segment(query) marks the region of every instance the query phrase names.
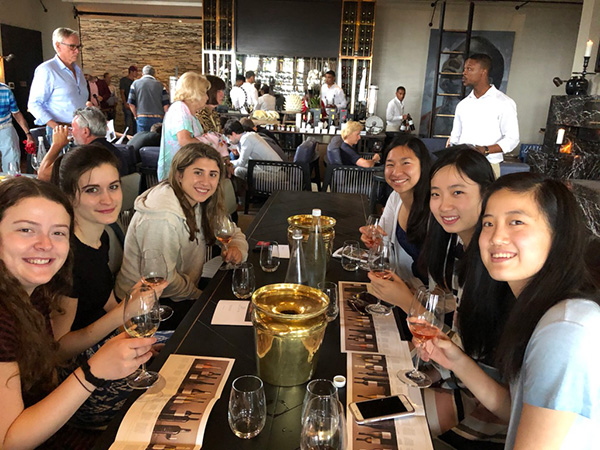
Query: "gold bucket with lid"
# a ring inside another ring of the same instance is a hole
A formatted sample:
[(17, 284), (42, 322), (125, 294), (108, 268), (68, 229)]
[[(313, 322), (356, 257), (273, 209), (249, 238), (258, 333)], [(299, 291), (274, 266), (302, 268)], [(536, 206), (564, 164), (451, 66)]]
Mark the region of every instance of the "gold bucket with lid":
[[(312, 226), (312, 215), (308, 214), (298, 215), (291, 216), (287, 219), (288, 223), (288, 241), (291, 248), (293, 239), (293, 233), (295, 229), (300, 229), (303, 236), (303, 244), (306, 245)], [(327, 250), (327, 254), (328, 258), (331, 257), (333, 250), (333, 244), (335, 237), (335, 231), (336, 219), (328, 216), (321, 216), (321, 225), (324, 242)]]
[(293, 386), (305, 383), (311, 378), (318, 360), (318, 352), (324, 336), (327, 324), (326, 313), (329, 302), (328, 297), (319, 290), (303, 285), (281, 283), (264, 286), (253, 293), (252, 300), (253, 306), (252, 321), (254, 326), (258, 373), (261, 378), (268, 383), (279, 386)]

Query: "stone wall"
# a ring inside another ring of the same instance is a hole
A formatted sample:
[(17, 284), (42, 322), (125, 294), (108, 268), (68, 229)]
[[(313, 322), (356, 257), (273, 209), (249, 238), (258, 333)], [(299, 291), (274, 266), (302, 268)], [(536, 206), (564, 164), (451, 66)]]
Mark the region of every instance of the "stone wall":
[[(118, 92), (119, 81), (121, 77), (126, 75), (129, 66), (134, 65), (138, 67), (140, 77), (142, 67), (147, 64), (154, 66), (157, 78), (164, 83), (168, 90), (170, 77), (191, 70), (201, 72), (202, 58), (201, 45), (201, 24), (156, 19), (146, 20), (101, 19), (81, 17), (81, 40), (84, 47), (82, 54), (84, 70), (101, 77), (104, 72), (110, 72), (112, 76), (112, 84)], [(116, 130), (123, 131), (123, 118), (120, 102), (117, 108)]]

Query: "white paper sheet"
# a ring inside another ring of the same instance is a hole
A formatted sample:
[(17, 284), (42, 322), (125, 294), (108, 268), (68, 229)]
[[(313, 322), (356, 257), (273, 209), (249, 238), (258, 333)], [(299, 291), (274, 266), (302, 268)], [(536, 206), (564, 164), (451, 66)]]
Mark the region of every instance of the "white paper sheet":
[(217, 305), (211, 321), (211, 325), (233, 325), (252, 326), (249, 310), (251, 301), (243, 300), (220, 300)]

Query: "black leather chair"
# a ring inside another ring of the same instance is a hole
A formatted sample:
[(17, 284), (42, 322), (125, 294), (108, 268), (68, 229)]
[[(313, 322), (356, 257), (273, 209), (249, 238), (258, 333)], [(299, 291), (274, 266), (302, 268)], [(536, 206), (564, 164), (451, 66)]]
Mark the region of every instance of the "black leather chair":
[(124, 175), (130, 174), (136, 172), (136, 159), (135, 150), (133, 146), (126, 144), (112, 144), (117, 148), (119, 152), (118, 158), (119, 158), (122, 165), (122, 171)]
[(316, 151), (317, 141), (311, 138), (310, 138), (298, 146), (295, 152), (293, 161), (299, 163), (308, 164), (311, 176), (311, 182), (316, 183), (318, 191), (321, 191), (320, 159), (320, 155)]
[(143, 175), (140, 181), (140, 193), (159, 183), (158, 182), (157, 167), (160, 150), (160, 147), (142, 147), (140, 150), (140, 156), (141, 162), (138, 167), (138, 171)]
[(248, 188), (246, 194), (244, 208), (244, 213), (247, 214), (253, 197), (269, 197), (271, 193), (280, 190), (289, 190), (294, 191), (311, 190), (310, 172), (307, 164), (302, 163), (275, 161), (249, 160), (247, 179)]

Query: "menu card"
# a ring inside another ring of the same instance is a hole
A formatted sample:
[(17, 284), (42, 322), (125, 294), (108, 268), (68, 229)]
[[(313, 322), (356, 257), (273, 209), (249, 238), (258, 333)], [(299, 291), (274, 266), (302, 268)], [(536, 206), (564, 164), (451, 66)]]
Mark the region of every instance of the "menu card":
[(399, 370), (413, 368), (407, 341), (402, 341), (397, 357), (364, 353), (352, 353), (348, 355), (347, 364), (348, 386), (347, 399), (348, 405), (353, 402), (357, 402), (401, 394), (406, 395), (415, 406), (415, 415), (377, 422), (366, 425), (357, 424), (349, 408), (347, 412), (348, 430), (350, 437), (349, 450), (395, 450), (429, 450), (433, 449), (420, 391), (418, 388), (407, 386), (395, 376)]
[(235, 360), (228, 358), (188, 356), (184, 355), (170, 355), (160, 372), (161, 377), (157, 383), (135, 401), (125, 416), (118, 431), (115, 442), (108, 450), (199, 450), (202, 446), (203, 436), (210, 412), (215, 402), (219, 399)]
[(340, 316), (341, 352), (346, 353), (356, 352), (392, 355), (398, 355), (400, 351), (401, 338), (393, 313), (387, 316), (379, 315), (375, 316), (358, 310), (352, 307), (351, 298), (367, 290), (369, 284), (361, 282), (339, 282)]

